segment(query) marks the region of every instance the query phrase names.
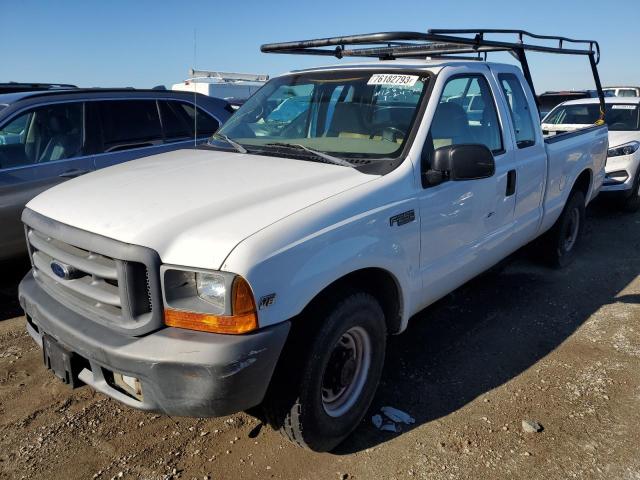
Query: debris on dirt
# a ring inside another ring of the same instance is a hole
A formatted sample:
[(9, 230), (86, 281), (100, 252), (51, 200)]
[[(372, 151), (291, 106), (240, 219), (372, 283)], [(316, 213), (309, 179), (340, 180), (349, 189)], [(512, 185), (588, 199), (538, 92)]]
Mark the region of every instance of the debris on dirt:
[(251, 430), (248, 434), (248, 437), (251, 438), (255, 438), (258, 436), (264, 425), (264, 423), (260, 422), (253, 428)]
[(381, 431), (387, 431), (395, 433), (399, 433), (400, 429), (395, 423), (389, 422), (385, 422), (380, 428)]
[(381, 408), (382, 415), (383, 413), (386, 418), (379, 414), (372, 415), (371, 421), (376, 428), (382, 431), (387, 431), (397, 433), (403, 430), (402, 429), (401, 424), (407, 424), (407, 425), (415, 423), (415, 419), (405, 412), (389, 406), (385, 406)]
[(386, 420), (379, 414), (377, 414), (372, 417), (372, 423), (378, 430), (391, 432), (398, 433), (400, 430), (393, 421)]
[(543, 430), (543, 426), (539, 423), (535, 421), (529, 420), (522, 420), (522, 428), (524, 432), (529, 433), (535, 433), (540, 432)]
[(415, 424), (415, 419), (405, 412), (389, 406), (385, 406), (380, 409), (384, 415), (394, 422), (398, 423), (411, 424)]
[(371, 419), (374, 426), (379, 429), (382, 427), (383, 421), (382, 417), (380, 414), (376, 414)]

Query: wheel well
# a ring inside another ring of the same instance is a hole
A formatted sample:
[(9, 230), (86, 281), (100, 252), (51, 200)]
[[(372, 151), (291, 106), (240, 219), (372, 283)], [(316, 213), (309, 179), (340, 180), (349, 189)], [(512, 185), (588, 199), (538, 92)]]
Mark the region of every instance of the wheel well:
[(394, 276), (386, 270), (379, 268), (364, 268), (350, 273), (333, 282), (323, 289), (309, 304), (307, 308), (320, 301), (326, 301), (347, 290), (351, 290), (356, 289), (364, 291), (372, 295), (379, 301), (384, 313), (388, 332), (392, 334), (400, 332), (401, 326), (401, 317), (402, 309), (401, 294), (399, 286)]
[(588, 199), (588, 195), (591, 184), (592, 178), (592, 174), (590, 170), (586, 169), (580, 174), (574, 184), (572, 191), (575, 190), (581, 191), (584, 195), (586, 201)]

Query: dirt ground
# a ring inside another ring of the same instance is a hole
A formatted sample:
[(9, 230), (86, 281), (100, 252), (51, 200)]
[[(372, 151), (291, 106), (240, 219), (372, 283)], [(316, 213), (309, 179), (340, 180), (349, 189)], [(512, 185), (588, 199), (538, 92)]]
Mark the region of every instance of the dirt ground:
[[(391, 338), (383, 381), (370, 412), (355, 433), (333, 454), (314, 454), (288, 444), (276, 432), (264, 427), (254, 439), (249, 436), (259, 422), (245, 413), (218, 419), (184, 419), (143, 413), (127, 408), (85, 387), (71, 391), (43, 368), (40, 351), (25, 332), (24, 321), (13, 298), (16, 280), (0, 285), (0, 354), (0, 478), (110, 479), (115, 478), (168, 479), (172, 478), (383, 479), (417, 478), (432, 479), (640, 479), (640, 215), (622, 215), (597, 205), (589, 211), (589, 224), (578, 260), (567, 269), (558, 272), (535, 264), (524, 251), (516, 254), (504, 268), (479, 277), (420, 314), (404, 335)], [(377, 431), (370, 418), (387, 404), (408, 412), (417, 422), (399, 433)], [(523, 433), (522, 420), (536, 420), (545, 428), (539, 433)], [(15, 265), (12, 273), (16, 279), (22, 266)], [(6, 267), (2, 278), (11, 278)]]

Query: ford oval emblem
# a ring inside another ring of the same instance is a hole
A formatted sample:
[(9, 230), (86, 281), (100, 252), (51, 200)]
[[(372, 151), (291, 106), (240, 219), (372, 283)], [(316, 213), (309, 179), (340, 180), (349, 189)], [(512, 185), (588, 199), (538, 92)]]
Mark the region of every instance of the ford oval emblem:
[(62, 279), (67, 280), (74, 278), (77, 271), (74, 267), (55, 260), (53, 260), (50, 264), (51, 271), (58, 277)]

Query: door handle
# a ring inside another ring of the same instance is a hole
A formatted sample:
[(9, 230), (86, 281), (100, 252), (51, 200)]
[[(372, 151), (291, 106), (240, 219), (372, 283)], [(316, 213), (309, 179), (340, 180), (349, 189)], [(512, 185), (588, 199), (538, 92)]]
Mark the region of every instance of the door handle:
[(71, 169), (66, 171), (59, 174), (59, 177), (66, 178), (74, 178), (80, 176), (89, 172), (88, 170), (75, 169)]
[(507, 177), (506, 197), (512, 196), (514, 193), (515, 195), (517, 179), (516, 171), (515, 169), (509, 171)]

